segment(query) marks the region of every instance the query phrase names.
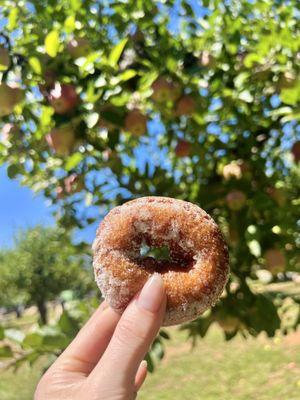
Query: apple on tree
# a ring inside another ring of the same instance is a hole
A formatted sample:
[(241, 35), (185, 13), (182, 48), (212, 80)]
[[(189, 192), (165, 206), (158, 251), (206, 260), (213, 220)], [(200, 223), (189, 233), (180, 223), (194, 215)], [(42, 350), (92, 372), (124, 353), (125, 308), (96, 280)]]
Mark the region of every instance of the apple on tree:
[(118, 124), (114, 123), (115, 118), (119, 115), (117, 111), (116, 107), (111, 104), (105, 104), (100, 108), (98, 125), (101, 129), (105, 129), (109, 131), (112, 131), (117, 128)]
[(76, 137), (75, 133), (74, 128), (71, 124), (67, 124), (58, 128), (54, 128), (46, 137), (47, 144), (54, 150), (54, 152), (61, 156), (66, 156), (70, 154), (74, 148), (76, 143)]
[(238, 211), (242, 209), (245, 205), (247, 200), (246, 196), (242, 191), (238, 190), (234, 190), (230, 192), (229, 192), (226, 197), (226, 201), (228, 208), (234, 211)]
[(23, 90), (14, 84), (10, 84), (2, 83), (0, 85), (0, 117), (10, 115), (13, 111), (14, 107), (24, 99), (24, 94)]
[(276, 274), (285, 271), (286, 261), (285, 257), (283, 253), (280, 249), (274, 248), (269, 248), (264, 254), (264, 256), (266, 264), (266, 269), (268, 269), (272, 274)]
[(287, 200), (285, 192), (284, 193), (283, 189), (272, 187), (268, 187), (266, 191), (267, 191), (268, 195), (281, 207), (285, 205)]
[(195, 112), (196, 108), (196, 103), (193, 97), (189, 95), (185, 95), (181, 97), (176, 104), (176, 108), (175, 112), (177, 116), (188, 115), (186, 116), (191, 115)]
[(249, 175), (250, 168), (249, 167), (248, 163), (240, 159), (232, 161), (224, 166), (222, 170), (222, 174), (225, 180), (230, 180), (231, 178), (240, 179)]
[(295, 162), (299, 162), (300, 160), (300, 141), (298, 141), (294, 143), (291, 149), (291, 152), (295, 161)]
[(212, 68), (215, 66), (216, 62), (215, 58), (209, 51), (205, 50), (203, 50), (200, 55), (198, 62), (199, 66), (202, 67)]
[(72, 58), (75, 59), (82, 57), (86, 57), (90, 54), (91, 50), (90, 43), (87, 38), (81, 37), (77, 38), (74, 38), (69, 41), (67, 45), (67, 50)]
[(291, 70), (289, 71), (285, 71), (280, 77), (278, 81), (278, 88), (279, 90), (292, 88), (296, 83), (297, 81), (297, 76), (295, 72)]
[(2, 46), (0, 46), (0, 73), (1, 71), (5, 71), (9, 68), (10, 64), (10, 58), (8, 49)]
[(65, 198), (65, 191), (63, 187), (62, 186), (58, 186), (55, 191), (56, 191), (56, 195), (57, 199), (61, 200)]
[(11, 123), (5, 123), (1, 131), (2, 141), (8, 143), (12, 137), (12, 136), (17, 134), (19, 132), (19, 128), (15, 125)]
[(50, 104), (54, 109), (57, 114), (66, 114), (74, 110), (77, 105), (79, 101), (79, 98), (77, 94), (74, 86), (70, 84), (61, 84), (56, 82), (53, 89), (51, 89), (48, 98)]
[(186, 157), (190, 155), (191, 149), (191, 143), (185, 140), (181, 139), (180, 139), (177, 144), (175, 148), (175, 153), (177, 157)]
[(140, 136), (146, 133), (147, 129), (147, 117), (143, 114), (142, 114), (140, 110), (136, 109), (134, 109), (130, 111), (129, 112), (125, 118), (125, 122), (124, 126), (125, 130), (129, 132), (133, 135), (136, 136)]
[(152, 87), (153, 92), (151, 97), (154, 102), (161, 103), (165, 103), (169, 101), (174, 102), (180, 97), (181, 91), (179, 84), (165, 77), (159, 77), (153, 82)]
[(84, 181), (83, 177), (75, 173), (73, 173), (64, 179), (64, 183), (65, 191), (66, 193), (71, 194), (80, 192), (85, 189)]

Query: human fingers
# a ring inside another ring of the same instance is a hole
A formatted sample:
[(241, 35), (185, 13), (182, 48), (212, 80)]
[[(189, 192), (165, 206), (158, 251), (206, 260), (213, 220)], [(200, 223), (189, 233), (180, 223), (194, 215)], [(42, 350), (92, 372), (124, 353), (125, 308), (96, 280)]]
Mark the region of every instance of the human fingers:
[(140, 364), (137, 372), (135, 378), (135, 391), (138, 392), (145, 380), (147, 375), (147, 363), (144, 359)]
[(75, 372), (85, 375), (89, 374), (98, 362), (105, 350), (112, 336), (116, 326), (121, 316), (113, 310), (104, 302), (103, 302), (79, 332), (75, 338), (56, 361), (52, 368), (58, 368), (64, 370), (64, 371)]
[(138, 296), (132, 301), (124, 312), (117, 326), (110, 342), (102, 357), (95, 368), (91, 373), (89, 377), (93, 383), (97, 385), (97, 382), (109, 382), (113, 374), (114, 385), (119, 385), (123, 387), (133, 387), (136, 373), (140, 364), (156, 335), (161, 325), (164, 316), (166, 304), (166, 296), (163, 281), (160, 274), (154, 274), (147, 282)]

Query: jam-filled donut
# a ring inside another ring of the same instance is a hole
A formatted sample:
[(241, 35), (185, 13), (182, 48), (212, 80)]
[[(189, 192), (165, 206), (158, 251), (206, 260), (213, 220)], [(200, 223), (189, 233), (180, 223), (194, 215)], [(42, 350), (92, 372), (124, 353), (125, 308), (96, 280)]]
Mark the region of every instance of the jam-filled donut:
[[(162, 274), (167, 294), (167, 307), (163, 326), (177, 324), (194, 319), (215, 303), (221, 295), (229, 275), (228, 251), (220, 230), (214, 221), (204, 210), (193, 204), (185, 201), (164, 197), (143, 197), (126, 203), (111, 210), (100, 224), (93, 246), (94, 254), (94, 268), (96, 281), (108, 304), (121, 313), (133, 297), (143, 286), (150, 275), (156, 272)], [(167, 246), (169, 250), (169, 258), (164, 260), (157, 260), (151, 257), (142, 257), (141, 248), (146, 245), (152, 248), (159, 248)]]

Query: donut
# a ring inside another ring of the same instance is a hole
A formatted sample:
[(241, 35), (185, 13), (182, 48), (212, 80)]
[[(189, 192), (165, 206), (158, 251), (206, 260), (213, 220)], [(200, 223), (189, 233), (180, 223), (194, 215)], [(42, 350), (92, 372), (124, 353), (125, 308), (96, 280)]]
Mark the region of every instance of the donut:
[[(206, 212), (196, 205), (182, 200), (164, 197), (142, 197), (128, 202), (111, 210), (99, 225), (93, 245), (93, 263), (96, 282), (102, 294), (109, 305), (118, 312), (122, 312), (130, 301), (143, 286), (152, 274), (157, 273), (161, 274), (164, 282), (167, 298), (167, 303), (163, 326), (173, 325), (195, 319), (217, 301), (221, 295), (228, 278), (229, 270), (228, 250), (220, 230), (216, 223)], [(152, 257), (140, 255), (142, 246), (150, 248), (160, 248), (166, 246), (169, 250), (169, 257), (165, 259), (156, 259)]]

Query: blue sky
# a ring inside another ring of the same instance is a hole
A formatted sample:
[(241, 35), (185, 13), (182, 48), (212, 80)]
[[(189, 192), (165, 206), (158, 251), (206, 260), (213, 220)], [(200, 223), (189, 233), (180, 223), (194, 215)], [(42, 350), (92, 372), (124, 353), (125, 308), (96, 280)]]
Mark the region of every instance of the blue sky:
[(18, 228), (25, 228), (39, 224), (52, 224), (53, 220), (50, 209), (46, 205), (45, 200), (41, 195), (37, 196), (29, 189), (20, 185), (17, 180), (11, 180), (7, 177), (5, 168), (1, 166), (0, 171), (0, 248), (12, 245), (14, 234)]
[[(0, 249), (12, 246), (15, 232), (20, 228), (25, 229), (39, 224), (46, 225), (51, 225), (55, 224), (55, 220), (52, 215), (51, 209), (47, 204), (46, 199), (41, 195), (34, 194), (29, 188), (23, 186), (16, 180), (10, 180), (7, 176), (5, 167), (0, 167)], [(75, 232), (74, 239), (76, 243), (83, 240), (92, 243), (98, 223), (98, 222), (81, 230)], [(99, 213), (99, 223), (101, 218)]]

